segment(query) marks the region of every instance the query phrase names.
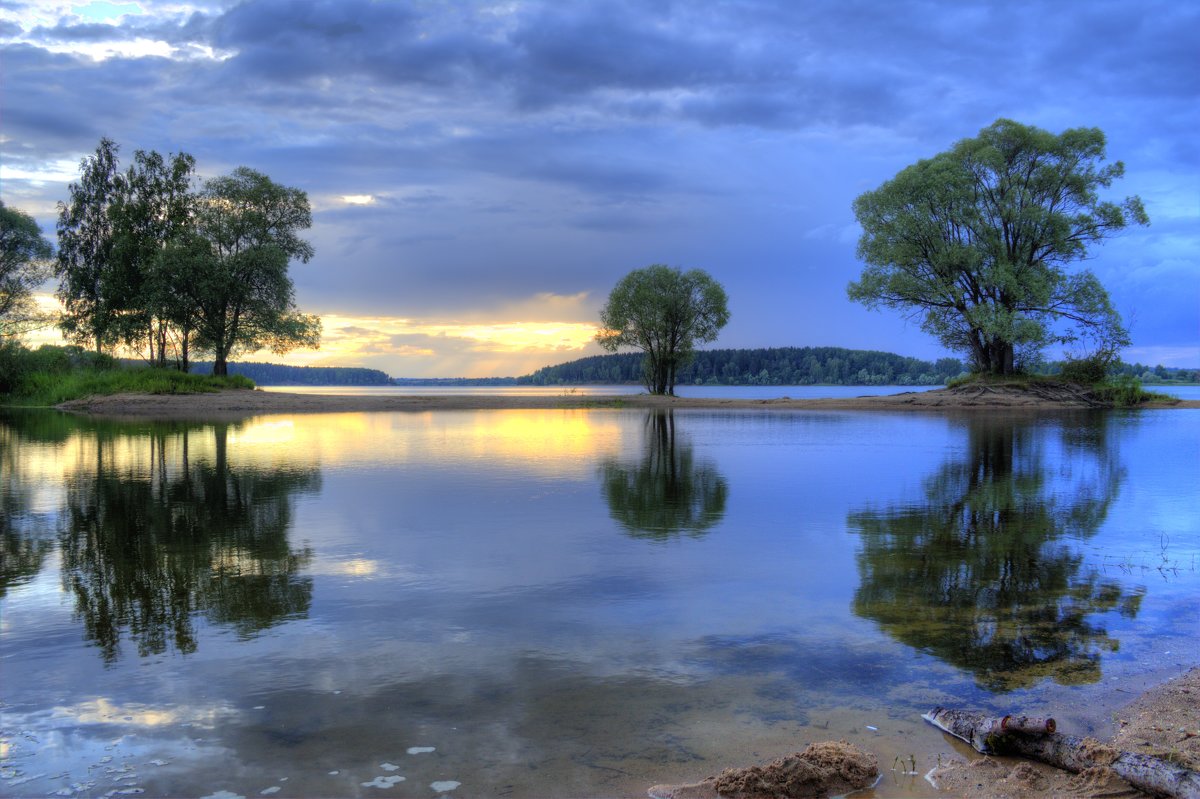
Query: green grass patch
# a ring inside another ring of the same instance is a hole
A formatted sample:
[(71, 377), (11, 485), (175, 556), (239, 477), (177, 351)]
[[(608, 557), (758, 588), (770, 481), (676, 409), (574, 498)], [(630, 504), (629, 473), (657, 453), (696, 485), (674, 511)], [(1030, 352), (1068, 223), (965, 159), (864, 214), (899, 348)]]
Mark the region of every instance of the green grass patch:
[(13, 344), (0, 345), (0, 404), (17, 407), (50, 407), (66, 401), (85, 397), (123, 393), (188, 394), (213, 392), (225, 389), (253, 389), (254, 381), (242, 376), (215, 377), (187, 374), (171, 369), (139, 368), (124, 368), (110, 358), (82, 352), (78, 348), (44, 346), (36, 350), (28, 350)]
[(1144, 390), (1139, 379), (1128, 376), (1119, 376), (1094, 386), (1093, 389), (1098, 397), (1110, 402), (1117, 407), (1136, 407), (1142, 404), (1155, 401), (1173, 401), (1178, 399), (1168, 394)]
[(965, 373), (947, 381), (946, 388), (972, 385), (1006, 386), (1018, 388), (1025, 388), (1036, 385), (1060, 385), (1067, 382), (1056, 376), (1052, 376), (1020, 373), (1008, 375), (995, 375), (983, 373)]

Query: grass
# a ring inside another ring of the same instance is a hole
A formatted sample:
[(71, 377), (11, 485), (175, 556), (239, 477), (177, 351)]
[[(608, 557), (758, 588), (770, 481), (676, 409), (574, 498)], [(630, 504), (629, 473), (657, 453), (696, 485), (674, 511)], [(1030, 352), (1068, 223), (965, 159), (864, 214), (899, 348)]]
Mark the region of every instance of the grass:
[(77, 348), (44, 346), (35, 351), (8, 345), (0, 355), (0, 376), (4, 391), (0, 393), (0, 404), (12, 407), (50, 407), (63, 402), (84, 397), (122, 393), (178, 394), (208, 393), (226, 389), (253, 389), (254, 381), (242, 376), (216, 377), (188, 374), (171, 369), (137, 368), (124, 368), (112, 360), (80, 352)]
[(9, 404), (24, 406), (52, 406), (69, 400), (92, 396), (123, 393), (184, 394), (206, 393), (235, 388), (253, 389), (254, 382), (242, 376), (216, 377), (186, 374), (171, 370), (140, 368), (136, 369), (121, 369), (104, 372), (74, 372), (66, 374), (35, 374), (26, 379), (20, 389), (9, 397)]
[(967, 385), (1011, 386), (1021, 388), (1038, 385), (1061, 385), (1069, 382), (1057, 376), (1042, 375), (1022, 373), (1007, 375), (996, 375), (985, 373), (965, 373), (947, 381), (946, 386), (950, 388)]

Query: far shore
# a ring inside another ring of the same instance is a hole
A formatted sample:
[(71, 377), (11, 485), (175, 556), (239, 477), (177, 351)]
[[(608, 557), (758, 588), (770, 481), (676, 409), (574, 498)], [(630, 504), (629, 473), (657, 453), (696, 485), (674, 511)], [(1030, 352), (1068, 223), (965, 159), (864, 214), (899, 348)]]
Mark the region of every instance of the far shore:
[[(317, 395), (255, 390), (230, 390), (200, 394), (122, 394), (89, 397), (58, 404), (57, 409), (98, 416), (179, 419), (233, 418), (274, 414), (456, 410), (617, 408), (793, 411), (797, 410), (906, 411), (1051, 411), (1084, 409), (1099, 407), (1085, 394), (1058, 393), (1052, 397), (1035, 391), (1002, 387), (967, 386), (958, 388), (850, 398), (806, 399), (737, 399), (668, 397), (647, 395), (593, 395), (571, 394), (530, 396), (474, 394), (436, 395)], [(1141, 408), (1200, 408), (1200, 400), (1176, 400), (1148, 403)]]

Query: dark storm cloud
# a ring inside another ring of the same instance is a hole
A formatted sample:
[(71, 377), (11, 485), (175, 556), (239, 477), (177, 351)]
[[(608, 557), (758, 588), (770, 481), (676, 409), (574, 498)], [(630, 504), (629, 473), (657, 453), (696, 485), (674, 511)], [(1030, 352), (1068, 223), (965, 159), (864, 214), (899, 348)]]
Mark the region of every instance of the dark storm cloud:
[[(1195, 69), (1200, 4), (1103, 0), (1088, 3), (841, 0), (835, 3), (746, 0), (734, 4), (657, 1), (478, 3), (247, 0), (193, 4), (187, 13), (127, 15), (108, 25), (73, 18), (0, 31), (17, 42), (3, 45), (5, 164), (78, 160), (105, 134), (119, 142), (126, 158), (137, 148), (192, 152), (207, 177), (245, 164), (307, 191), (315, 202), (317, 260), (295, 272), (300, 296), (335, 309), (406, 313), (497, 305), (544, 291), (602, 297), (624, 271), (656, 261), (706, 268), (725, 281), (739, 312), (722, 341), (732, 346), (817, 343), (879, 346), (905, 327), (894, 315), (868, 314), (845, 300), (845, 283), (858, 274), (852, 237), (817, 241), (803, 231), (853, 229), (852, 198), (1004, 116), (1051, 130), (1096, 125), (1108, 134), (1110, 157), (1126, 161), (1128, 177), (1113, 194), (1142, 192), (1155, 225), (1127, 235), (1135, 246), (1097, 251), (1093, 266), (1121, 309), (1169, 304), (1154, 319), (1194, 319), (1178, 297), (1163, 296), (1156, 281), (1195, 269), (1194, 243), (1166, 220), (1165, 206), (1194, 205), (1194, 189), (1155, 190), (1161, 175), (1193, 174), (1200, 165), (1200, 70)], [(132, 44), (147, 39), (176, 47), (173, 58), (134, 58)], [(38, 188), (32, 181), (20, 190), (50, 208), (66, 187)], [(109, 45), (124, 56), (94, 60), (83, 53)], [(372, 195), (369, 206), (344, 204), (343, 195)], [(1163, 326), (1156, 321), (1140, 328), (1173, 343)]]
[(456, 31), (431, 33), (423, 28), (424, 21), (413, 8), (395, 3), (377, 3), (351, 0), (300, 5), (279, 0), (243, 3), (225, 14), (213, 25), (213, 44), (219, 48), (238, 51), (228, 68), (269, 79), (292, 80), (320, 77), (367, 76), (394, 84), (445, 86), (492, 73), (503, 49), (482, 37)]

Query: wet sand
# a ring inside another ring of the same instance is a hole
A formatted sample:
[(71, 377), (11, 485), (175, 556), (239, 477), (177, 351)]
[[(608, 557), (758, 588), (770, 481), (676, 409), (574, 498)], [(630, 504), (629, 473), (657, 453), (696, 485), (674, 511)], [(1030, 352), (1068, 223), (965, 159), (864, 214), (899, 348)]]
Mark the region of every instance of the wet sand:
[[(1140, 799), (1147, 796), (1104, 768), (1094, 768), (1077, 775), (1035, 761), (1005, 757), (963, 756), (970, 748), (946, 734), (947, 757), (938, 756), (939, 765), (925, 773), (926, 765), (911, 773), (913, 782), (903, 795), (973, 799), (1035, 799), (1048, 796), (1078, 799)], [(1135, 753), (1166, 756), (1193, 770), (1200, 770), (1200, 667), (1195, 667), (1184, 674), (1151, 689), (1114, 714), (1115, 735), (1110, 742), (1095, 744)], [(781, 782), (762, 781), (766, 791), (753, 789), (757, 781), (733, 783), (733, 791), (721, 793), (723, 774), (786, 771), (786, 765), (804, 761), (804, 753), (797, 753), (769, 764), (746, 763), (692, 783), (652, 786), (647, 793), (656, 799), (766, 799), (812, 797), (825, 795), (805, 784), (796, 784), (791, 791)], [(829, 741), (815, 746), (834, 747), (844, 753), (868, 757), (886, 773), (888, 762), (864, 742), (862, 751), (844, 742)], [(886, 787), (877, 793), (890, 795)], [(863, 796), (877, 795), (868, 789)]]
[[(270, 414), (449, 410), (614, 408), (752, 410), (954, 411), (1023, 410), (1043, 411), (1099, 407), (1085, 392), (969, 386), (951, 389), (834, 399), (773, 399), (761, 400), (663, 397), (643, 394), (606, 396), (573, 394), (520, 396), (479, 394), (406, 396), (402, 395), (317, 395), (255, 390), (230, 390), (213, 393), (177, 395), (122, 394), (84, 398), (59, 404), (58, 409), (101, 416), (177, 419), (223, 419)], [(1197, 399), (1148, 404), (1145, 408), (1200, 408)]]

